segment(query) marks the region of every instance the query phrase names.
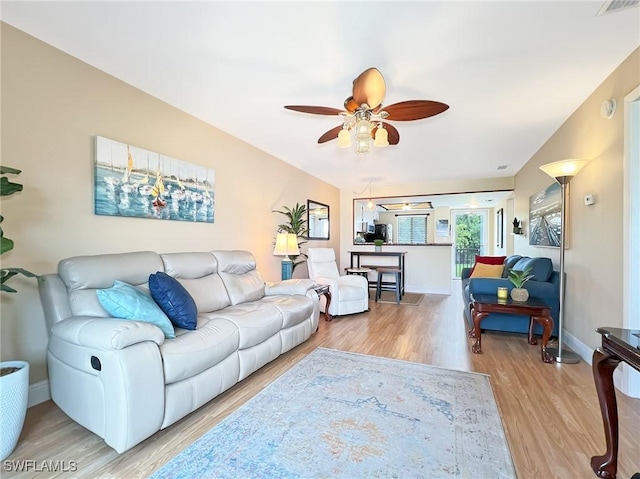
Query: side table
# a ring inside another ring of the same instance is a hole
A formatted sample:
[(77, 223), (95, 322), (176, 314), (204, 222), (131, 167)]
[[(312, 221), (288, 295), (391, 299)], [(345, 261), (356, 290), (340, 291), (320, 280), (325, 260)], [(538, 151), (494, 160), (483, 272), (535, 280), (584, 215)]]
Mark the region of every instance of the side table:
[(550, 309), (548, 305), (540, 300), (535, 298), (530, 298), (525, 302), (518, 302), (514, 301), (510, 298), (502, 300), (498, 299), (496, 295), (478, 294), (471, 294), (469, 306), (474, 325), (468, 332), (468, 337), (476, 340), (472, 347), (472, 352), (476, 354), (482, 354), (481, 343), (481, 323), (484, 318), (491, 313), (504, 313), (530, 316), (528, 340), (529, 344), (536, 345), (537, 341), (533, 334), (534, 322), (540, 323), (543, 327), (543, 332), (541, 344), (541, 358), (544, 363), (554, 363), (554, 358), (546, 350), (547, 344), (553, 328), (553, 320), (550, 314)]
[[(597, 477), (608, 479), (615, 479), (617, 472), (617, 460), (619, 436), (617, 403), (613, 378), (613, 372), (622, 360), (640, 372), (640, 330), (633, 330), (604, 327), (595, 330), (602, 335), (602, 346), (593, 352), (592, 369), (603, 420), (606, 443), (606, 451), (604, 455), (591, 457), (591, 467)], [(638, 474), (634, 474), (633, 479)]]
[(313, 288), (317, 294), (319, 299), (324, 295), (326, 299), (325, 313), (325, 321), (332, 321), (333, 317), (329, 314), (329, 308), (331, 301), (331, 297), (330, 286), (325, 284), (318, 284)]

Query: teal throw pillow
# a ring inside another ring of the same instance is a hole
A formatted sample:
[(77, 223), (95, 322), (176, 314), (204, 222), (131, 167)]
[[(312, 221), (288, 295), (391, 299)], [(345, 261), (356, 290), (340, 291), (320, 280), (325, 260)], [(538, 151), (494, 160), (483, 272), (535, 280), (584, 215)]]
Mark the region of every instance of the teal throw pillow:
[(151, 296), (175, 326), (189, 330), (195, 330), (197, 325), (197, 307), (193, 299), (185, 288), (174, 278), (163, 272), (159, 271), (150, 275), (148, 282)]
[(162, 330), (166, 338), (175, 338), (175, 331), (169, 319), (151, 297), (132, 285), (115, 279), (113, 287), (107, 289), (97, 290), (97, 296), (104, 309), (116, 318), (134, 320), (146, 322), (156, 325)]

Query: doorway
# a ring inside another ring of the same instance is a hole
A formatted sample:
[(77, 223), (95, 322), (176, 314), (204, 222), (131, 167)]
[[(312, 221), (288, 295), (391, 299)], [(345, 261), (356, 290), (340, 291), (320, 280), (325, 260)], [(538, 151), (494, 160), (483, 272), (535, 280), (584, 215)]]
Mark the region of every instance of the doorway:
[(452, 210), (452, 216), (451, 220), (453, 225), (452, 234), (452, 277), (457, 279), (461, 277), (461, 273), (464, 268), (473, 267), (476, 255), (484, 255), (488, 253), (487, 246), (489, 244), (488, 231), (488, 210), (472, 209), (468, 210)]

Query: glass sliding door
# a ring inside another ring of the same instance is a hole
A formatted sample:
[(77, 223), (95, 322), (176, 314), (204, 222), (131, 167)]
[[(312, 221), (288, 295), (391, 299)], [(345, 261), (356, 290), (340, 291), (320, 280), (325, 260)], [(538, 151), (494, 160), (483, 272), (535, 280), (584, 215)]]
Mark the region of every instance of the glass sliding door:
[(489, 244), (488, 231), (488, 210), (471, 209), (469, 210), (452, 210), (453, 235), (452, 274), (454, 278), (460, 278), (462, 269), (466, 267), (472, 267), (475, 261), (475, 254), (483, 255), (488, 254), (487, 245)]

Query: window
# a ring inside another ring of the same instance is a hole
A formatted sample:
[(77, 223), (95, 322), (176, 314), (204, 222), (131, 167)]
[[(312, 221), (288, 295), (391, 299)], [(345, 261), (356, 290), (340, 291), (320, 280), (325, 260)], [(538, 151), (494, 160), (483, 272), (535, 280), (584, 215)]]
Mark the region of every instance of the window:
[(427, 243), (427, 215), (403, 215), (397, 217), (397, 225), (398, 231), (397, 238), (397, 242), (403, 244), (423, 244)]

